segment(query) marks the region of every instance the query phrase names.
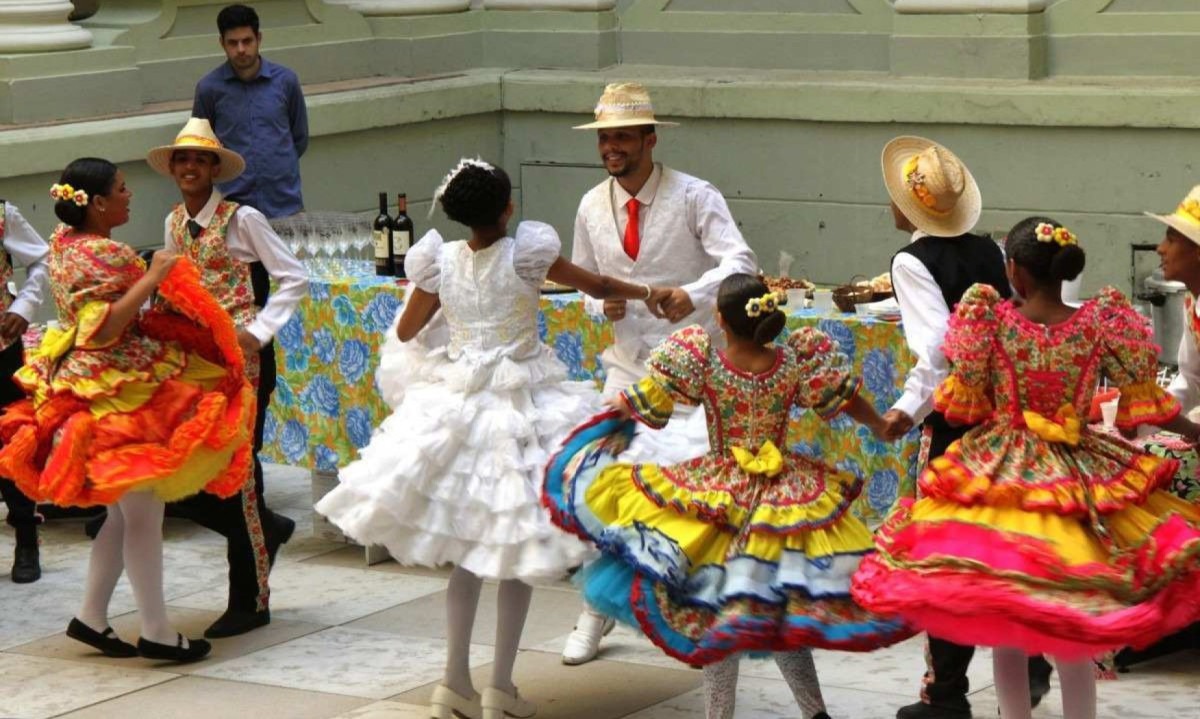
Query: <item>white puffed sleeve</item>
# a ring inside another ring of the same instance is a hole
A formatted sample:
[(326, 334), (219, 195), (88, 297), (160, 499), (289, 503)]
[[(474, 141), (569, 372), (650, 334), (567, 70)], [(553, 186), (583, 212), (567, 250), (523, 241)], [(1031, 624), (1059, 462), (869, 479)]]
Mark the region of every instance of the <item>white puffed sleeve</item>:
[(517, 275), (524, 281), (532, 285), (540, 285), (545, 279), (549, 268), (560, 257), (561, 242), (555, 229), (546, 223), (534, 221), (526, 221), (519, 225), (515, 234), (514, 257), (514, 268)]
[(404, 267), (407, 278), (415, 284), (419, 289), (432, 294), (438, 294), (440, 287), (441, 263), (444, 241), (441, 235), (435, 230), (429, 230), (418, 242), (409, 249), (405, 259)]

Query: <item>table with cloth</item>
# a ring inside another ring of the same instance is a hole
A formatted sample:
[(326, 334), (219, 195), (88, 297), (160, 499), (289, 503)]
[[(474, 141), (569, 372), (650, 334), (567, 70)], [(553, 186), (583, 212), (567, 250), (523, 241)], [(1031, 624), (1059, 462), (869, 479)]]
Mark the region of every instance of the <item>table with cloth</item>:
[[(276, 337), (278, 383), (266, 421), (263, 460), (310, 468), (318, 475), (332, 473), (353, 460), (389, 411), (373, 385), (382, 339), (403, 302), (405, 284), (389, 277), (355, 277), (338, 279), (311, 279), (310, 293)], [(878, 525), (899, 494), (912, 494), (919, 445), (916, 432), (900, 443), (880, 443), (870, 432), (843, 415), (827, 423), (813, 413), (796, 411), (788, 440), (794, 449), (834, 462), (867, 480), (866, 488), (855, 506), (856, 513), (872, 526)], [(801, 309), (789, 315), (789, 328), (815, 325), (838, 341), (864, 380), (863, 392), (882, 413), (897, 399), (912, 361), (899, 324), (854, 315)], [(604, 382), (600, 354), (612, 340), (612, 328), (603, 317), (589, 315), (579, 293), (543, 294), (539, 322), (542, 338), (568, 367), (571, 379)]]

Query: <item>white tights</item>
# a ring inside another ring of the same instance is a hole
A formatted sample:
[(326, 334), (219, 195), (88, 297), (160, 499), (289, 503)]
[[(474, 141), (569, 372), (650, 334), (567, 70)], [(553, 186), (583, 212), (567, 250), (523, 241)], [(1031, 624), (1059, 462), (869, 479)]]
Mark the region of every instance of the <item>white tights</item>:
[(125, 494), (117, 503), (107, 508), (108, 517), (92, 545), (83, 603), (78, 616), (81, 622), (98, 632), (103, 632), (108, 626), (109, 602), (122, 572), (127, 570), (141, 620), (141, 637), (153, 642), (175, 645), (178, 636), (167, 618), (163, 589), (162, 531), (164, 504), (153, 493), (134, 490)]
[[(777, 653), (773, 656), (796, 700), (805, 719), (810, 719), (816, 714), (826, 711), (811, 650), (802, 649), (793, 652)], [(705, 707), (705, 719), (732, 719), (735, 708), (740, 656), (731, 656), (719, 662), (704, 667)]]
[[(462, 567), (455, 567), (451, 575), (447, 591), (447, 633), (448, 653), (444, 685), (463, 697), (473, 697), (476, 693), (469, 673), (469, 653), (471, 637), (482, 584), (482, 579)], [(499, 583), (496, 632), (491, 686), (509, 693), (515, 692), (512, 675), (521, 636), (532, 596), (532, 587), (519, 580), (504, 580)]]
[[(1009, 648), (995, 648), (993, 652), (994, 675), (1002, 719), (1031, 719), (1028, 665), (1028, 657), (1023, 651)], [(1071, 662), (1056, 661), (1062, 697), (1063, 719), (1096, 719), (1096, 686), (1093, 662), (1086, 660)]]

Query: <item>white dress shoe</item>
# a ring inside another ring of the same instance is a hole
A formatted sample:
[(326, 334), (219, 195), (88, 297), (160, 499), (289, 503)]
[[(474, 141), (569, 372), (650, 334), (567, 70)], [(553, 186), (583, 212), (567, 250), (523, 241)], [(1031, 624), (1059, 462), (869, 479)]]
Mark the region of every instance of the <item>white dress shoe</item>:
[(601, 637), (610, 633), (615, 626), (615, 620), (590, 610), (585, 609), (577, 621), (576, 627), (566, 640), (562, 656), (562, 662), (567, 665), (578, 665), (586, 663), (595, 658), (598, 654)]
[(445, 686), (440, 684), (435, 688), (430, 703), (431, 719), (481, 719), (484, 713), (481, 706), (481, 698), (477, 696), (473, 698), (466, 698)]
[(493, 687), (484, 689), (481, 700), (482, 712), (483, 719), (504, 719), (508, 717), (514, 717), (522, 719), (534, 716), (537, 710), (536, 704), (520, 697), (515, 688), (512, 694)]

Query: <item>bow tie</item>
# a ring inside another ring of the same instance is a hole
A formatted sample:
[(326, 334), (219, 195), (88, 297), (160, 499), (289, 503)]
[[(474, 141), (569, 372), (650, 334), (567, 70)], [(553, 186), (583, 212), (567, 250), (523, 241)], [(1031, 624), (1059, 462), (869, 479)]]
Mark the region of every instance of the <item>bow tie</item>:
[(186, 224), (188, 232), (193, 239), (199, 236), (203, 232), (204, 228), (199, 224), (193, 220), (189, 219)]

